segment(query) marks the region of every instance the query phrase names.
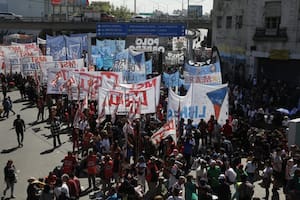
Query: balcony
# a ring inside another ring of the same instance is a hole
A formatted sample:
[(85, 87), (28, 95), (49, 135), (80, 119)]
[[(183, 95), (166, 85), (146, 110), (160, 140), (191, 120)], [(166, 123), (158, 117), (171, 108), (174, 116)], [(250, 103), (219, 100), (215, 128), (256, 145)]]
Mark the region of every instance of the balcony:
[(288, 39), (287, 32), (287, 28), (268, 29), (265, 28), (256, 28), (256, 30), (253, 39), (255, 41), (273, 41), (286, 42)]

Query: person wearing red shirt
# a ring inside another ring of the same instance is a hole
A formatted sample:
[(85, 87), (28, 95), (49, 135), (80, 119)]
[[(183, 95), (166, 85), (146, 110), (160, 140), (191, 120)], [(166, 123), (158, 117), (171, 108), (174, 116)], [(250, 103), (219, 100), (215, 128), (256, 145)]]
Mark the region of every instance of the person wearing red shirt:
[(67, 182), (67, 185), (69, 189), (70, 199), (74, 199), (74, 200), (79, 198), (79, 190), (75, 181), (73, 180), (75, 179), (69, 178)]
[(227, 139), (231, 139), (232, 137), (233, 132), (232, 131), (232, 124), (231, 126), (228, 119), (227, 119), (225, 124), (223, 125), (222, 130), (223, 133), (226, 138)]
[(81, 184), (79, 178), (73, 174), (70, 174), (70, 179), (71, 179), (75, 182), (78, 195), (78, 200), (81, 193)]
[(77, 162), (76, 157), (72, 154), (73, 153), (69, 151), (67, 155), (67, 157), (66, 155), (63, 161), (62, 172), (64, 174), (69, 174), (73, 173), (77, 164)]
[(74, 127), (72, 133), (73, 150), (73, 152), (74, 154), (76, 147), (78, 152), (79, 150), (79, 129), (78, 127)]
[(146, 173), (146, 177), (145, 177), (148, 184), (148, 189), (149, 187), (148, 194), (148, 195), (152, 197), (153, 193), (152, 195), (154, 189), (157, 184), (158, 180), (159, 172), (158, 168), (155, 162), (156, 160), (156, 158), (152, 156), (148, 162), (147, 161)]
[(87, 153), (91, 145), (89, 144), (91, 144), (91, 140), (93, 136), (94, 135), (90, 132), (88, 128), (87, 127), (84, 131), (82, 145), (82, 157), (84, 157)]
[(113, 177), (113, 161), (109, 155), (107, 155), (108, 156), (105, 156), (104, 161), (104, 165), (103, 167), (104, 173), (103, 188), (105, 192), (106, 190), (106, 189), (111, 187), (111, 180)]
[(97, 190), (96, 183), (97, 166), (97, 157), (94, 152), (95, 151), (89, 151), (89, 154), (87, 158), (87, 164), (88, 180), (89, 188), (91, 188), (91, 183), (93, 183), (93, 189), (96, 190)]

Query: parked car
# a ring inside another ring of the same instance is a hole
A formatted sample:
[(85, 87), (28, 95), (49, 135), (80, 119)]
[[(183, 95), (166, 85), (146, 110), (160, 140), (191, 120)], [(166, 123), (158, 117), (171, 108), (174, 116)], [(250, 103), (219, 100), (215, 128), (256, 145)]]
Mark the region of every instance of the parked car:
[(115, 22), (116, 20), (114, 15), (112, 15), (105, 13), (101, 13), (101, 21), (104, 22)]
[(0, 21), (11, 20), (20, 21), (24, 18), (23, 17), (22, 15), (18, 15), (14, 13), (10, 12), (0, 12)]
[(135, 15), (134, 17), (133, 15), (130, 21), (133, 22), (150, 22), (150, 18), (142, 15)]

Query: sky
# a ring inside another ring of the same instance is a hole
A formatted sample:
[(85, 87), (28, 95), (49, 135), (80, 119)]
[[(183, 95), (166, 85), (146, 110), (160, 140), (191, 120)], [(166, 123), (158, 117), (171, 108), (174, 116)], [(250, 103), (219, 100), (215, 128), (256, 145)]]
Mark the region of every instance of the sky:
[[(172, 13), (173, 10), (178, 10), (176, 9), (182, 10), (182, 4), (184, 9), (186, 9), (187, 8), (188, 0), (136, 0), (136, 3), (137, 13), (147, 13), (152, 12), (155, 10), (160, 10), (164, 12)], [(203, 14), (208, 13), (209, 13), (212, 8), (213, 4), (213, 0), (189, 0), (189, 5), (202, 5), (203, 7)], [(101, 0), (104, 1), (108, 1), (112, 4), (116, 6), (124, 6), (128, 8), (133, 12), (134, 10), (134, 0)], [(99, 0), (90, 0), (90, 2), (97, 1), (101, 1)]]

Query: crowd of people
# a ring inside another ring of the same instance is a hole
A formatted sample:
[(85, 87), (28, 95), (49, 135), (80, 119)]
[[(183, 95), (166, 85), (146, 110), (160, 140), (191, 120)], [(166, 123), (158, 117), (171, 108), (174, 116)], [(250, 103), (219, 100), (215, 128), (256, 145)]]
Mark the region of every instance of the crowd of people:
[[(20, 91), (21, 98), (29, 101), (38, 108), (37, 120), (47, 121), (50, 125), (50, 129), (53, 139), (53, 149), (61, 145), (60, 136), (62, 129), (62, 124), (67, 127), (67, 131), (73, 144), (69, 152), (62, 160), (62, 166), (56, 167), (45, 177), (28, 179), (27, 200), (76, 199), (92, 190), (106, 199), (147, 199), (190, 200), (194, 199), (205, 200), (215, 199), (226, 200), (234, 199), (243, 200), (254, 199), (254, 181), (260, 181), (260, 186), (265, 188), (265, 199), (279, 199), (278, 190), (282, 187), (287, 199), (294, 200), (300, 193), (300, 150), (296, 145), (288, 146), (287, 135), (287, 117), (296, 117), (300, 113), (295, 111), (292, 116), (285, 116), (275, 110), (279, 107), (293, 108), (297, 107), (300, 88), (289, 88), (287, 84), (264, 79), (259, 83), (253, 78), (241, 83), (229, 83), (229, 100), (231, 117), (225, 123), (220, 125), (213, 114), (207, 122), (203, 118), (196, 126), (191, 119), (186, 120), (182, 119), (178, 122), (178, 140), (176, 144), (171, 138), (167, 138), (157, 145), (152, 144), (151, 136), (155, 130), (165, 124), (167, 104), (168, 91), (163, 89), (157, 113), (144, 115), (139, 119), (131, 121), (125, 116), (119, 116), (113, 121), (109, 115), (102, 123), (98, 122), (97, 101), (89, 101), (88, 109), (80, 110), (80, 102), (70, 101), (65, 95), (47, 95), (44, 87), (38, 88), (34, 80), (29, 78), (25, 79), (16, 73), (13, 79)], [(15, 181), (10, 179), (9, 170), (5, 170), (5, 179), (7, 186), (3, 193), (4, 197), (10, 187), (13, 198)], [(2, 90), (4, 99), (8, 98), (6, 88), (9, 82), (7, 77), (2, 79)], [(83, 189), (79, 178), (88, 178), (88, 188)], [(24, 128), (19, 115), (15, 127)], [(179, 88), (181, 96), (187, 91), (183, 88)], [(11, 161), (6, 168), (13, 168)], [(246, 158), (246, 163), (242, 163), (242, 158)], [(190, 172), (195, 172), (196, 176), (192, 176)], [(23, 145), (20, 137), (19, 146)], [(48, 114), (43, 113), (47, 107)]]

